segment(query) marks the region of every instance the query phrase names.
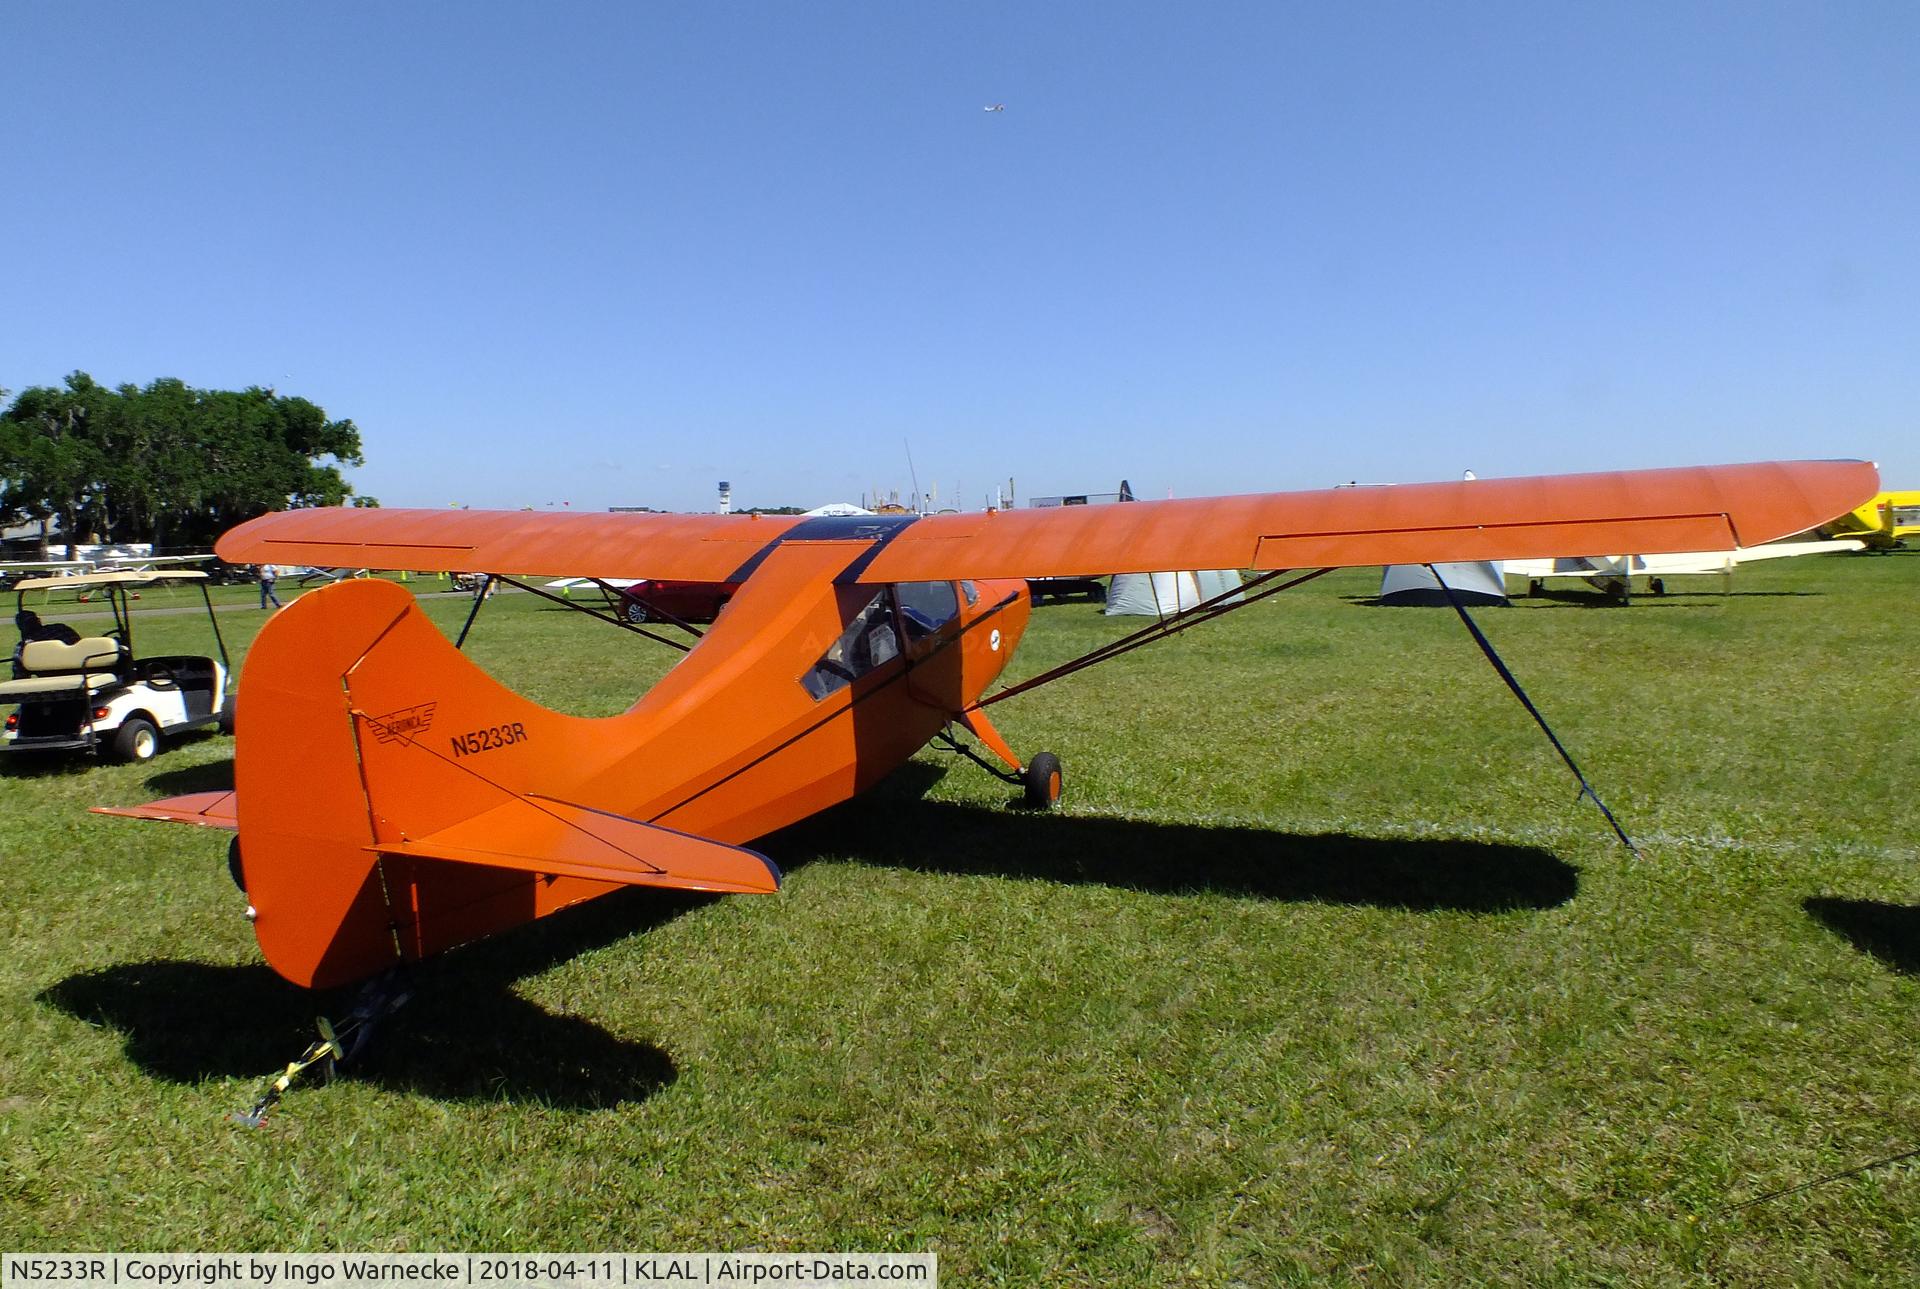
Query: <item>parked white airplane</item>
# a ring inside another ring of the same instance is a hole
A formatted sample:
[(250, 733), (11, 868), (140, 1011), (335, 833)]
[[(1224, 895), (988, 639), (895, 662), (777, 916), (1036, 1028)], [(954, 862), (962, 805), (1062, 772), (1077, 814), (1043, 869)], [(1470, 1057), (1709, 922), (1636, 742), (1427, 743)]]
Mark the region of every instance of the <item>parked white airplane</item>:
[(1664, 594), (1666, 577), (1718, 574), (1729, 578), (1736, 566), (1763, 560), (1864, 550), (1864, 541), (1849, 539), (1776, 542), (1739, 550), (1643, 555), (1598, 556), (1506, 561), (1502, 569), (1508, 576), (1528, 579), (1530, 593), (1538, 590), (1547, 580), (1576, 579), (1623, 598), (1630, 593), (1632, 576), (1647, 576), (1651, 593)]
[(101, 572), (140, 572), (155, 571), (168, 566), (194, 564), (212, 561), (215, 557), (211, 551), (203, 554), (164, 556), (148, 556), (136, 555), (103, 557), (94, 562), (94, 570)]

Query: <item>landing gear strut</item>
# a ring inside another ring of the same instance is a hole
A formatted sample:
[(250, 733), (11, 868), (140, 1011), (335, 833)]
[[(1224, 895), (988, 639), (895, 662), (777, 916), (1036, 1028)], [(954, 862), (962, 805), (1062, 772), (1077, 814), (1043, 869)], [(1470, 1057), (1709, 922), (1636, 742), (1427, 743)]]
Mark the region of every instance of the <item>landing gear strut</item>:
[(944, 731), (936, 737), (949, 750), (968, 758), (999, 779), (1022, 787), (1024, 803), (1031, 808), (1048, 809), (1057, 804), (1063, 792), (1063, 777), (1059, 758), (1052, 752), (1039, 752), (1023, 766), (1002, 736), (977, 706), (958, 713), (958, 723), (976, 738), (1008, 768), (1002, 769), (954, 737), (950, 731)]

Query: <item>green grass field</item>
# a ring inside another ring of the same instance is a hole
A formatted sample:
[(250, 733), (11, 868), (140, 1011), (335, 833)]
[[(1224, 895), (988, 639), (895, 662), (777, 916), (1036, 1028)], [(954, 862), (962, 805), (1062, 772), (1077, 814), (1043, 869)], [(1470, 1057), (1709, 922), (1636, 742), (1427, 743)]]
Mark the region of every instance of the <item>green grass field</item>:
[[(1, 764), (0, 1247), (15, 1249), (935, 1249), (949, 1284), (1911, 1282), (1920, 1275), (1920, 1164), (1902, 1163), (1732, 1213), (1725, 1205), (1920, 1144), (1920, 822), (1912, 800), (1920, 556), (1795, 560), (1622, 609), (1550, 598), (1479, 617), (1645, 854), (1621, 850), (1448, 611), (1371, 607), (1378, 572), (1343, 573), (994, 709), (1015, 747), (1061, 754), (1070, 796), (1051, 817), (1011, 808), (1011, 790), (958, 759), (928, 751), (871, 795), (762, 843), (789, 876), (779, 896), (700, 900), (627, 892), (437, 962), (358, 1076), (297, 1087), (261, 1131), (227, 1123), (309, 1039), (316, 1003), (263, 967), (224, 867), (225, 834), (91, 817), (84, 808), (224, 784), (232, 742), (201, 737), (144, 766)], [(672, 657), (527, 596), (501, 596), (482, 615), (471, 652), (540, 701), (585, 714), (620, 710)], [(1041, 609), (1009, 678), (1030, 674), (1128, 629), (1083, 605)], [(205, 621), (155, 615), (142, 645), (195, 648)], [(221, 623), (241, 647), (263, 619), (235, 609)], [(467, 602), (429, 602), (451, 631)]]

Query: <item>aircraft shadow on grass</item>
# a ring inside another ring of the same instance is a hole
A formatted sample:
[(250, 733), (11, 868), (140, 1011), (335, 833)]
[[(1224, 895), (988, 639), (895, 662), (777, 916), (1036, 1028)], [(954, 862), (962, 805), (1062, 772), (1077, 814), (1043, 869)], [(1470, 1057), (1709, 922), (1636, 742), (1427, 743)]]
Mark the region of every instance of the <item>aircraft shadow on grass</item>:
[[(886, 790), (849, 803), (755, 843), (785, 869), (816, 859), (851, 860), (925, 872), (1093, 884), (1164, 894), (1211, 892), (1275, 900), (1348, 904), (1414, 911), (1502, 912), (1557, 907), (1575, 896), (1577, 869), (1541, 848), (1465, 840), (1402, 840), (1042, 814), (922, 800)], [(919, 768), (916, 762), (896, 774), (895, 781)]]
[(198, 792), (231, 790), (234, 783), (234, 762), (230, 755), (224, 759), (207, 763), (162, 770), (148, 776), (144, 782), (147, 789), (160, 797)]
[[(1328, 902), (1413, 911), (1504, 912), (1560, 906), (1577, 892), (1577, 869), (1542, 849), (1464, 840), (1395, 840), (1041, 814), (925, 800), (922, 795), (945, 770), (915, 761), (868, 795), (755, 843), (785, 869), (818, 859), (849, 860), (924, 872), (1105, 885), (1154, 893), (1220, 892), (1260, 899)], [(376, 1085), (451, 1100), (529, 1100), (569, 1109), (603, 1109), (644, 1099), (677, 1077), (671, 1056), (651, 1044), (620, 1039), (587, 1020), (550, 1013), (516, 995), (509, 986), (587, 951), (670, 922), (713, 897), (630, 888), (435, 959), (410, 977), (414, 996), (349, 1073)], [(266, 967), (154, 959), (72, 976), (41, 992), (38, 1000), (71, 1015), (121, 1032), (129, 1058), (154, 1077), (187, 1084), (212, 1077), (265, 1078), (311, 1042), (314, 1013), (339, 1017), (350, 1003), (346, 991), (317, 997), (286, 982)], [(146, 782), (159, 793), (215, 790), (231, 784), (229, 761), (160, 772)]]
[[(752, 844), (786, 870), (819, 858), (849, 859), (920, 871), (1097, 884), (1168, 894), (1210, 891), (1281, 900), (1329, 902), (1423, 911), (1497, 912), (1556, 907), (1577, 893), (1577, 869), (1540, 848), (1457, 839), (1407, 840), (1040, 814), (924, 800), (924, 794), (945, 775), (944, 767), (911, 761), (866, 795)], [(219, 790), (232, 786), (231, 760), (154, 774), (146, 783), (159, 794)], [(517, 943), (512, 934), (486, 945)], [(462, 951), (478, 956), (486, 946)]]
[[(536, 1102), (563, 1109), (598, 1110), (642, 1100), (674, 1081), (677, 1071), (671, 1056), (653, 1044), (623, 1039), (584, 1019), (553, 1014), (515, 995), (508, 984), (594, 948), (663, 923), (706, 901), (704, 897), (629, 889), (433, 961), (410, 977), (413, 997), (346, 1071), (358, 1081), (447, 1100)], [(152, 1076), (184, 1084), (221, 1076), (267, 1079), (316, 1037), (311, 1018), (317, 1013), (339, 1018), (350, 1005), (351, 990), (316, 996), (281, 979), (264, 964), (240, 966), (155, 959), (72, 976), (43, 991), (37, 999), (77, 1018), (121, 1032), (129, 1058)]]
[(1875, 901), (1826, 897), (1812, 897), (1803, 901), (1803, 908), (1816, 920), (1847, 939), (1855, 947), (1875, 957), (1896, 970), (1908, 974), (1920, 974), (1920, 907)]

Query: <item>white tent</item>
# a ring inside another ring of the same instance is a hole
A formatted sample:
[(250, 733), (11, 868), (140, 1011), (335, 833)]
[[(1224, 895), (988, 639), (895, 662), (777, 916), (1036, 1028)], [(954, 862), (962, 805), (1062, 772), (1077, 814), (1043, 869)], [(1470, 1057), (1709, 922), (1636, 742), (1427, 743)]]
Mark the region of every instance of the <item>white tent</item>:
[(1111, 579), (1104, 612), (1108, 615), (1139, 615), (1164, 617), (1193, 608), (1205, 601), (1233, 592), (1223, 603), (1238, 603), (1244, 598), (1236, 589), (1242, 584), (1237, 569), (1117, 574)]
[(1382, 605), (1403, 606), (1444, 606), (1450, 603), (1448, 595), (1434, 575), (1438, 573), (1460, 603), (1471, 606), (1508, 605), (1501, 565), (1490, 560), (1432, 565), (1397, 565), (1384, 567), (1380, 599)]

